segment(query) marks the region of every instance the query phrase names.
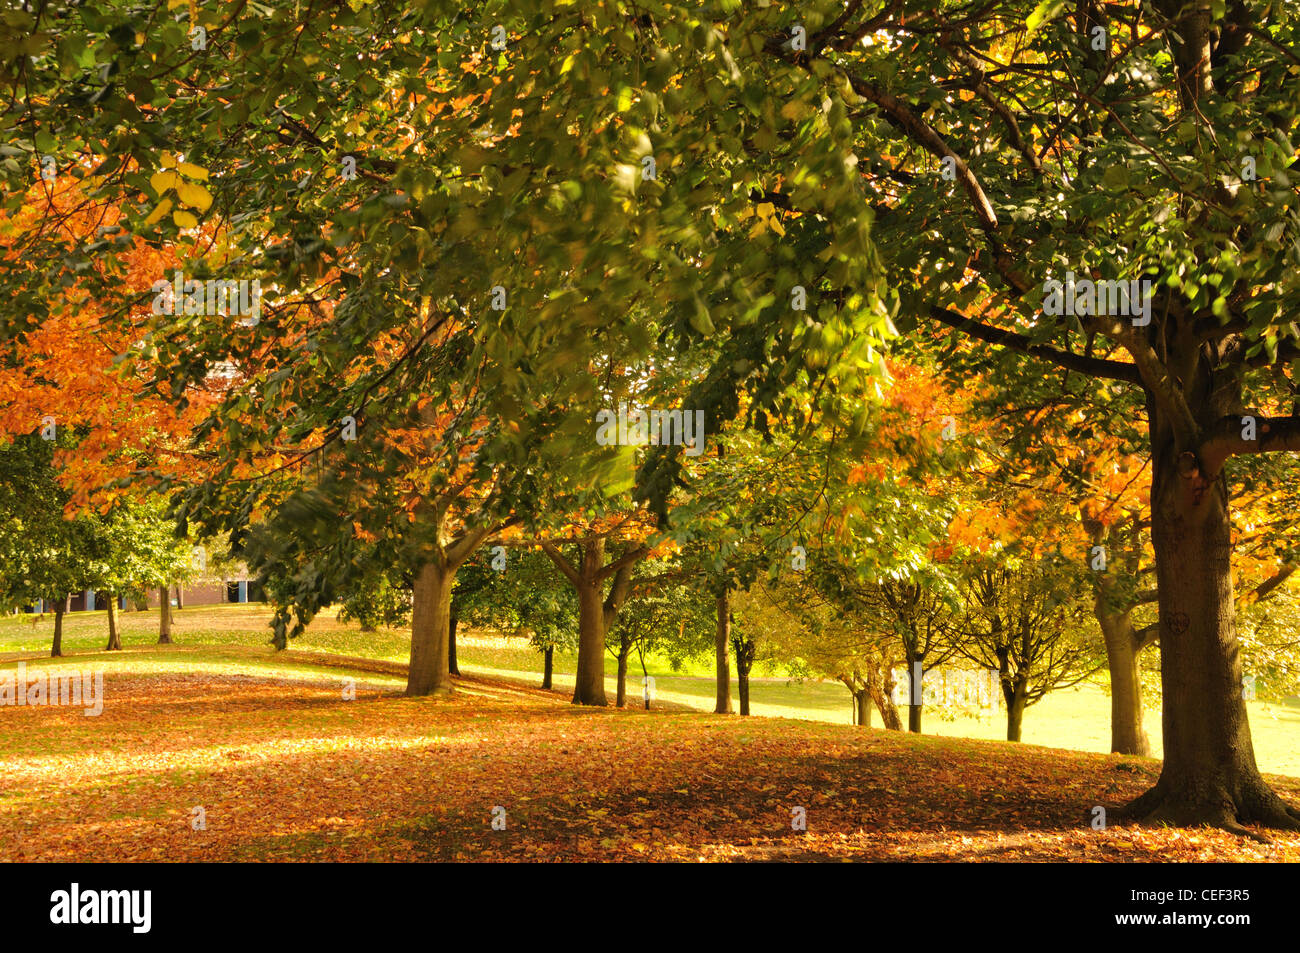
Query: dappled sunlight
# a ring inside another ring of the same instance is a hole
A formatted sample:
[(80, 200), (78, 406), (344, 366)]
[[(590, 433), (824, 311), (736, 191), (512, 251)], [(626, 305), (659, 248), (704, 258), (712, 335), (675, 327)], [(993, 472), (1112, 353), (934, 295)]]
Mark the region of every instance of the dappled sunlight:
[[(450, 697), (410, 699), (391, 692), (363, 693), (351, 702), (282, 661), (274, 677), (211, 671), (199, 654), (184, 674), (135, 672), (139, 660), (120, 656), (106, 683), (112, 706), (97, 720), (62, 709), (0, 709), (0, 841), (5, 859), (437, 859), (561, 860), (566, 859), (748, 860), (761, 859), (1149, 859), (1156, 855), (1200, 859), (1300, 857), (1300, 838), (1278, 837), (1270, 847), (1215, 834), (1088, 829), (1085, 809), (1102, 792), (1114, 804), (1138, 793), (1153, 777), (1155, 763), (1021, 746), (865, 730), (810, 721), (724, 718), (681, 710), (591, 710), (569, 705), (566, 695), (477, 677), (462, 678)], [(805, 811), (807, 833), (791, 830), (792, 808)], [(506, 831), (491, 829), (493, 808), (505, 809)], [(207, 830), (192, 829), (192, 811), (203, 807)], [(1276, 778), (1279, 787), (1296, 795), (1300, 782)]]

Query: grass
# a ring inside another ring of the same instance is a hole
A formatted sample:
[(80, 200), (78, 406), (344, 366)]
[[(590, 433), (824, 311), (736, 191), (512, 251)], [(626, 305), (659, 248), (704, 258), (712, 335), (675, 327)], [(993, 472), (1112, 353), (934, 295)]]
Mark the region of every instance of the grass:
[[(409, 633), (397, 629), (363, 634), (357, 626), (340, 623), (330, 612), (320, 616), (292, 646), (287, 668), (269, 646), (268, 609), (261, 604), (194, 607), (177, 612), (173, 638), (179, 643), (168, 652), (152, 652), (157, 632), (157, 611), (119, 613), (123, 642), (141, 674), (186, 673), (199, 661), (205, 671), (221, 675), (258, 675), (300, 679), (354, 677), (364, 686), (393, 690), (405, 683), (402, 669), (409, 655)], [(1026, 714), (1023, 737), (1026, 744), (1103, 753), (1109, 751), (1109, 697), (1098, 684), (1087, 684), (1053, 693)], [(757, 716), (851, 724), (848, 692), (836, 682), (791, 679), (769, 675), (751, 679), (751, 711)], [(457, 640), (461, 671), (529, 687), (540, 683), (541, 657), (522, 639), (489, 632), (462, 632)], [(1300, 777), (1300, 706), (1257, 701), (1247, 703), (1257, 761), (1264, 772)], [(647, 672), (655, 678), (656, 700), (662, 706), (712, 711), (715, 687), (706, 661), (689, 666), (676, 674), (664, 658), (646, 657)], [(927, 735), (995, 740), (1005, 738), (1004, 713), (951, 715), (946, 721), (938, 709), (928, 708), (922, 728)], [(52, 633), (52, 617), (8, 616), (0, 619), (0, 657), (46, 653)], [(114, 654), (101, 654), (106, 638), (106, 613), (99, 611), (65, 616), (64, 651), (73, 656), (93, 655), (111, 664)], [(557, 693), (571, 692), (576, 661), (574, 654), (557, 651), (554, 658), (554, 685)], [(640, 706), (641, 671), (634, 657), (629, 671), (628, 704)], [(1158, 757), (1160, 753), (1159, 710), (1148, 710), (1145, 723)], [(612, 702), (615, 689), (613, 657), (607, 659), (607, 687)], [(341, 668), (336, 656), (354, 659), (352, 668)]]

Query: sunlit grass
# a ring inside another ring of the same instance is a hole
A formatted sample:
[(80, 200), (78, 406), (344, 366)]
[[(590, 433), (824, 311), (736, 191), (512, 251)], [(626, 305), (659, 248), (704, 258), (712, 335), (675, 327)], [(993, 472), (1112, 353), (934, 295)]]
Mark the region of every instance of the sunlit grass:
[[(106, 612), (69, 613), (64, 622), (64, 665), (127, 667), (140, 674), (184, 673), (197, 666), (214, 673), (340, 682), (353, 677), (360, 689), (401, 691), (405, 679), (400, 673), (347, 668), (347, 662), (325, 666), (298, 653), (316, 653), (404, 665), (409, 655), (409, 631), (392, 629), (364, 634), (357, 625), (340, 623), (331, 610), (321, 615), (292, 645), (288, 660), (270, 647), (269, 610), (262, 604), (193, 607), (177, 611), (173, 647), (157, 647), (158, 611), (119, 613), (125, 653), (105, 653)], [(1100, 685), (1087, 684), (1053, 693), (1026, 713), (1022, 739), (1029, 744), (1096, 752), (1109, 751), (1109, 698)], [(848, 692), (836, 682), (761, 675), (751, 679), (751, 713), (756, 716), (851, 723), (852, 713)], [(525, 639), (491, 632), (460, 632), (457, 653), (462, 671), (534, 686), (541, 685), (542, 657)], [(1300, 776), (1300, 707), (1257, 701), (1248, 703), (1256, 760), (1265, 772)], [(646, 672), (654, 678), (658, 704), (712, 711), (716, 693), (709, 659), (696, 660), (675, 673), (665, 658), (646, 656)], [(0, 617), (0, 657), (48, 652), (54, 622), (49, 615)], [(922, 728), (926, 734), (996, 740), (1005, 738), (1005, 713), (961, 714), (946, 720), (938, 709), (926, 709)], [(573, 691), (574, 653), (555, 651), (553, 688), (563, 696)], [(627, 704), (642, 705), (641, 661), (633, 657), (628, 673)], [(1145, 723), (1157, 757), (1160, 753), (1160, 712), (1148, 710)], [(615, 661), (607, 656), (607, 691), (612, 704), (615, 696)], [(733, 707), (738, 705), (738, 687), (732, 682)]]

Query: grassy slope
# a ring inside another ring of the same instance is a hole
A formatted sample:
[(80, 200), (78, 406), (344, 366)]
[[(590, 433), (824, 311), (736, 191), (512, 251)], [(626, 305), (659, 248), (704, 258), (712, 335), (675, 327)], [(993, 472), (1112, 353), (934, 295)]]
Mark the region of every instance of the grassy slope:
[[(1031, 744), (1105, 753), (1109, 750), (1109, 698), (1099, 686), (1092, 684), (1053, 693), (1026, 714), (1024, 741)], [(768, 678), (755, 679), (751, 690), (754, 715), (851, 723), (847, 692), (837, 683)], [(184, 645), (261, 647), (266, 643), (268, 611), (262, 605), (228, 606), (185, 609), (178, 614), (175, 638)], [(409, 654), (408, 634), (399, 630), (365, 634), (324, 615), (294, 645), (294, 651), (363, 657), (403, 665)], [(1300, 777), (1300, 707), (1254, 702), (1248, 704), (1257, 760), (1264, 771)], [(532, 685), (539, 683), (540, 658), (523, 640), (480, 633), (462, 636), (458, 645), (462, 671)], [(655, 678), (658, 699), (665, 704), (712, 711), (715, 687), (705, 664), (687, 670), (688, 675), (674, 674), (664, 660), (649, 658), (646, 667)], [(52, 627), (50, 618), (33, 626), (32, 617), (0, 618), (0, 659), (7, 653), (47, 651)], [(929, 710), (924, 726), (926, 734), (998, 740), (1004, 737), (1005, 725), (1003, 713), (944, 721)], [(65, 651), (72, 653), (99, 651), (107, 638), (104, 612), (70, 614), (65, 624)], [(129, 647), (149, 645), (156, 640), (156, 613), (121, 613), (124, 643)], [(556, 690), (571, 690), (574, 656), (556, 653)], [(639, 663), (633, 659), (628, 689), (631, 702), (639, 704), (641, 680)], [(1160, 750), (1159, 711), (1147, 711), (1146, 724), (1158, 757)], [(613, 660), (608, 660), (610, 701), (614, 697)], [(399, 685), (401, 679), (394, 673), (382, 684)], [(275, 665), (271, 658), (256, 664)]]
[[(564, 696), (481, 676), (462, 679), (452, 698), (402, 698), (398, 665), (370, 659), (271, 653), (259, 646), (176, 646), (30, 662), (31, 669), (106, 669), (104, 712), (95, 719), (69, 708), (0, 707), (0, 860), (288, 860), (609, 859), (1170, 860), (1300, 860), (1300, 834), (1261, 844), (1219, 832), (1089, 827), (1092, 806), (1122, 804), (1152, 782), (1159, 767), (1153, 761), (951, 738), (923, 737), (809, 721), (725, 718), (685, 711), (591, 710), (567, 705)], [(1300, 780), (1277, 777), (1273, 782), (1292, 800), (1300, 800)], [(357, 698), (347, 702), (339, 689), (345, 676), (358, 679)], [(807, 832), (791, 830), (792, 809), (806, 811)], [(490, 827), (496, 808), (505, 810), (506, 830)], [(196, 831), (190, 821), (201, 806), (207, 829)]]

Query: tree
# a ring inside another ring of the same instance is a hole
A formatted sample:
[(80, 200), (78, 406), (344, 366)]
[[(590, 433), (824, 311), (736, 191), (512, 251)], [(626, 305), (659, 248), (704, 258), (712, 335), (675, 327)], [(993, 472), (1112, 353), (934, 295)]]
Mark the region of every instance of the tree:
[(1007, 709), (1007, 740), (1020, 742), (1024, 711), (1055, 689), (1076, 684), (1097, 670), (1095, 648), (1078, 632), (1088, 612), (1084, 596), (1086, 583), (1077, 568), (1066, 560), (1018, 559), (1011, 554), (999, 558), (975, 560), (965, 574), (963, 589), (966, 610), (962, 625), (965, 637), (957, 641), (959, 653), (997, 674)]
[[(691, 12), (651, 19), (628, 7), (586, 12), (552, 1), (530, 10), (496, 1), (470, 11), (373, 5), (304, 11), (248, 6), (229, 19), (196, 9), (214, 55), (238, 34), (278, 36), (289, 22), (299, 23), (293, 43), (240, 44), (238, 55), (174, 59), (174, 29), (127, 36), (93, 11), (42, 9), (27, 17), (36, 58), (23, 68), (22, 99), (4, 115), (11, 131), (34, 150), (93, 156), (69, 170), (123, 210), (122, 232), (156, 247), (174, 246), (178, 266), (194, 281), (259, 281), (275, 293), (254, 319), (194, 322), (190, 313), (144, 314), (154, 275), (124, 283), (114, 250), (29, 229), (4, 280), (18, 303), (43, 316), (64, 277), (103, 257), (92, 291), (130, 343), (119, 348), (160, 396), (181, 406), (223, 374), (216, 405), (194, 435), (206, 471), (181, 500), (181, 514), (210, 534), (225, 533), (242, 556), (255, 522), (276, 516), (307, 483), (301, 471), (354, 423), (373, 433), (419, 429), (424, 461), (372, 435), (364, 474), (351, 474), (332, 542), (312, 544), (336, 575), (309, 571), (310, 557), (291, 571), (295, 625), (276, 615), (280, 646), (348, 572), (349, 524), (381, 538), (393, 520), (354, 518), (379, 477), (417, 476), (400, 506), (402, 537), (376, 549), (413, 577), (412, 695), (444, 689), (449, 597), (456, 570), (504, 519), (531, 517), (536, 474), (592, 475), (591, 405), (608, 355), (630, 368), (686, 356), (712, 430), (749, 394), (757, 412), (781, 402), (790, 385), (864, 377), (888, 326), (887, 293), (866, 243), (866, 207), (842, 130), (774, 109), (770, 87), (812, 82), (763, 50), (763, 15), (736, 24), (741, 46)], [(678, 465), (673, 455), (656, 460), (640, 482), (650, 504), (662, 509)], [(111, 84), (84, 65), (87, 51), (110, 62)], [(6, 182), (29, 184), (31, 168), (5, 165)], [(854, 284), (852, 295), (821, 296), (827, 280)], [(507, 32), (507, 51), (483, 48), (500, 24)], [(805, 206), (797, 221), (777, 210), (794, 196)], [(87, 95), (62, 96), (70, 76)], [(52, 274), (24, 262), (55, 261)], [(301, 188), (284, 188), (288, 169)], [(754, 155), (730, 147), (753, 142)]]
[(624, 707), (627, 699), (626, 683), (629, 661), (634, 650), (641, 659), (644, 673), (644, 654), (662, 650), (674, 662), (700, 654), (701, 649), (711, 641), (715, 620), (712, 616), (713, 603), (698, 588), (682, 583), (680, 575), (661, 560), (642, 565), (632, 581), (633, 594), (609, 630), (607, 650), (616, 660), (616, 707)]
[(70, 519), (63, 514), (69, 495), (58, 482), (52, 465), (53, 443), (30, 434), (0, 447), (0, 606), (8, 607), (42, 601), (53, 608), (54, 622), (51, 656), (62, 657), (62, 631), (69, 593), (84, 587), (90, 577), (90, 565), (103, 557), (104, 542), (97, 521), (83, 515)]
[(575, 646), (579, 625), (576, 592), (556, 570), (550, 559), (535, 547), (517, 544), (511, 547), (491, 548), (466, 565), (457, 579), (461, 618), (472, 624), (492, 626), (529, 637), (532, 645), (542, 654), (543, 671), (542, 688), (548, 690), (553, 688), (553, 660), (555, 647), (567, 648)]
[(757, 585), (748, 595), (751, 617), (762, 611), (760, 625), (770, 643), (773, 656), (792, 668), (835, 679), (845, 685), (853, 701), (854, 723), (863, 728), (871, 726), (871, 705), (879, 711), (887, 730), (902, 730), (902, 724), (895, 702), (895, 665), (898, 660), (898, 645), (890, 635), (874, 627), (878, 621), (827, 596), (816, 587), (821, 574), (812, 574), (805, 582)]
[[(1224, 469), (1233, 456), (1300, 448), (1300, 422), (1288, 415), (1293, 391), (1290, 362), (1298, 351), (1290, 325), (1295, 294), (1292, 135), (1298, 111), (1287, 80), (1295, 65), (1296, 21), (1284, 5), (1223, 4), (1212, 8), (1169, 0), (1138, 6), (1005, 1), (954, 18), (947, 7), (858, 9), (812, 32), (806, 53), (783, 55), (856, 94), (861, 118), (853, 127), (878, 204), (874, 239), (890, 273), (906, 292), (899, 330), (932, 337), (945, 358), (960, 334), (989, 369), (1023, 360), (1133, 392), (1145, 412), (1152, 467), (1151, 524), (1159, 601), (1165, 763), (1156, 786), (1129, 807), (1133, 816), (1157, 822), (1208, 823), (1236, 830), (1249, 822), (1294, 829), (1300, 817), (1270, 790), (1255, 766), (1243, 698), (1232, 583), (1230, 501)], [(1086, 413), (1104, 430), (1121, 404), (1097, 402)]]
[(122, 597), (143, 593), (184, 575), (191, 563), (192, 549), (188, 541), (178, 535), (176, 523), (166, 515), (164, 502), (158, 499), (137, 502), (123, 499), (101, 520), (105, 548), (103, 558), (93, 563), (89, 573), (93, 587), (106, 591), (109, 634), (106, 650), (121, 650), (117, 600)]
[(631, 582), (636, 563), (651, 552), (643, 543), (634, 540), (623, 543), (607, 560), (606, 543), (612, 529), (587, 534), (575, 543), (576, 559), (570, 560), (554, 542), (542, 541), (542, 549), (573, 587), (577, 595), (579, 610), (579, 633), (578, 662), (573, 700), (575, 704), (603, 706), (607, 704), (604, 682), (604, 655), (607, 632), (631, 593)]

